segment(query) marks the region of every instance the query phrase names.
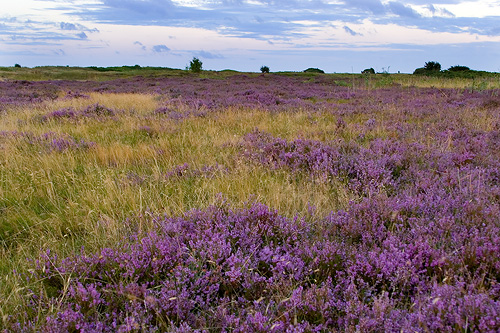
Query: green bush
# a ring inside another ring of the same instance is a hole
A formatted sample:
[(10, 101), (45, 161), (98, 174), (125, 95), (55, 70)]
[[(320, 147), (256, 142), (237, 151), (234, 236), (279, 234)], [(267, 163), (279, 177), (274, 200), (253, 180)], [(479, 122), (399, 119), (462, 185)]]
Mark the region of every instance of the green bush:
[(263, 73), (269, 73), (270, 71), (269, 67), (267, 66), (261, 66), (260, 71)]
[(364, 69), (362, 72), (362, 74), (375, 74), (375, 70), (372, 68), (367, 68), (369, 69)]

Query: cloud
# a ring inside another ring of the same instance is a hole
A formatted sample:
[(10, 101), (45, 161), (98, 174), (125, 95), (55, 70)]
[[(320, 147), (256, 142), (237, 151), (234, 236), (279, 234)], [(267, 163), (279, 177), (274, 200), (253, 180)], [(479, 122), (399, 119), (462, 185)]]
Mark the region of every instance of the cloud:
[(349, 7), (352, 7), (372, 12), (374, 14), (384, 14), (386, 11), (384, 5), (378, 0), (345, 0), (345, 4)]
[[(23, 47), (28, 45), (35, 46), (55, 46), (59, 47), (67, 41), (84, 41), (89, 40), (88, 34), (98, 32), (98, 29), (90, 29), (82, 25), (77, 23), (36, 20), (32, 18), (22, 19), (24, 18), (0, 17), (0, 38), (0, 43), (7, 44), (16, 47)], [(47, 50), (50, 54), (54, 54), (52, 50)]]
[(428, 4), (425, 8), (434, 15), (445, 16), (451, 17), (455, 17), (455, 15), (451, 12), (448, 10), (444, 8), (438, 8), (436, 7), (432, 4)]
[(88, 39), (88, 37), (86, 33), (85, 32), (81, 32), (75, 35), (77, 36), (77, 37), (81, 39)]
[(161, 53), (170, 51), (170, 47), (169, 49), (166, 45), (156, 45), (152, 47), (153, 52), (157, 53)]
[(146, 51), (146, 46), (141, 43), (142, 42), (136, 41), (132, 44), (137, 45), (141, 47), (141, 50)]
[[(93, 6), (75, 3), (70, 6), (64, 5), (55, 8), (68, 15), (73, 15), (84, 20), (97, 22), (103, 24), (117, 24), (150, 26), (165, 26), (199, 28), (219, 31), (221, 33), (232, 36), (265, 39), (263, 35), (287, 38), (292, 37), (300, 27), (292, 22), (295, 17), (309, 18), (316, 15), (312, 12), (318, 8), (327, 6), (322, 0), (306, 1), (273, 0), (265, 1), (190, 1), (188, 5), (182, 5), (183, 2), (167, 0), (98, 0)], [(325, 15), (326, 19), (331, 20), (333, 15)]]
[[(449, 4), (458, 4), (467, 1), (461, 0), (432, 0), (432, 5)], [(404, 2), (409, 3), (416, 5), (429, 5), (430, 0), (407, 0)]]
[(402, 17), (411, 18), (420, 18), (421, 16), (415, 11), (410, 7), (405, 5), (398, 2), (393, 1), (388, 3), (388, 6), (392, 13), (393, 13)]
[(56, 49), (58, 50), (53, 50), (53, 53), (56, 55), (61, 56), (65, 56), (66, 54), (64, 50), (62, 49)]
[(353, 36), (362, 35), (354, 31), (350, 28), (348, 26), (344, 26), (343, 29), (348, 33)]
[(244, 2), (241, 0), (223, 0), (222, 3), (226, 5), (242, 5)]
[(453, 17), (455, 17), (455, 15), (451, 12), (444, 8), (441, 8), (440, 10), (440, 14), (444, 16)]
[(143, 21), (164, 21), (170, 18), (174, 18), (174, 11), (177, 7), (169, 0), (102, 0), (101, 4), (98, 4), (96, 9), (87, 12), (86, 15), (93, 16), (100, 20), (111, 20), (117, 22), (128, 22)]
[(434, 16), (429, 18), (420, 18), (416, 20), (412, 20), (408, 23), (416, 26), (421, 29), (436, 32), (445, 32), (457, 34), (465, 33), (469, 34), (471, 33), (483, 36), (491, 36), (491, 31), (492, 27), (498, 26), (499, 18), (497, 17), (485, 17), (479, 20), (477, 18), (467, 17)]
[(61, 22), (60, 25), (61, 30), (78, 30), (76, 25), (72, 23)]
[(254, 16), (255, 20), (256, 21), (260, 23), (263, 23), (264, 21), (260, 16), (256, 15)]
[(494, 27), (489, 31), (489, 35), (492, 36), (500, 36), (500, 26), (496, 26), (498, 27)]
[[(96, 28), (91, 28), (93, 29), (88, 28), (81, 24), (70, 23), (66, 22), (61, 22), (60, 21), (59, 26), (61, 30), (70, 31), (76, 31), (74, 30), (80, 31), (84, 31), (92, 33), (98, 32), (100, 31)], [(46, 22), (49, 24), (51, 23)]]
[[(458, 3), (465, 0), (339, 0), (335, 1), (325, 0), (192, 0), (98, 0), (87, 1), (60, 0), (54, 2), (54, 9), (63, 14), (75, 17), (75, 22), (92, 21), (102, 24), (113, 24), (199, 28), (214, 31), (219, 35), (260, 40), (266, 42), (271, 40), (275, 43), (284, 42), (293, 45), (295, 40), (314, 37), (317, 31), (331, 25), (332, 22), (343, 22), (339, 27), (352, 36), (362, 36), (354, 26), (367, 21), (380, 25), (391, 24), (436, 32), (464, 33), (464, 31), (484, 36), (497, 35), (494, 27), (498, 26), (498, 17), (475, 19), (457, 18), (443, 5)], [(88, 35), (95, 31), (70, 21), (56, 23), (61, 32), (69, 31), (84, 32)], [(421, 16), (417, 9), (426, 13), (426, 17)], [(158, 48), (157, 53), (166, 51)], [(0, 32), (6, 29), (0, 27)]]
[(197, 51), (197, 55), (203, 58), (210, 59), (222, 59), (224, 58), (222, 55), (214, 53), (208, 52), (203, 50), (198, 52)]

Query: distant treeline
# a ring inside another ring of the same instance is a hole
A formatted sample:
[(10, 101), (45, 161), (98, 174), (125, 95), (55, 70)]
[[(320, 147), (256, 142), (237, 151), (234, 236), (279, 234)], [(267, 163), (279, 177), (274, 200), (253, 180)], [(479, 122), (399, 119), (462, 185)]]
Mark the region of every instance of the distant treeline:
[(418, 68), (412, 74), (419, 75), (432, 76), (454, 78), (466, 78), (485, 77), (489, 77), (498, 75), (498, 73), (483, 71), (479, 71), (473, 70), (466, 66), (456, 65), (451, 67), (446, 70), (441, 70), (441, 63), (433, 61), (428, 61), (430, 62), (426, 62), (424, 67)]
[[(168, 75), (185, 75), (190, 71), (187, 66), (186, 70), (167, 67), (151, 66), (130, 65), (105, 67), (91, 66), (86, 67), (68, 66), (46, 66), (24, 67), (16, 63), (15, 66), (7, 67), (0, 67), (0, 72), (23, 73), (27, 70), (34, 75), (45, 75), (54, 76), (57, 80), (69, 75), (77, 75), (77, 72), (84, 72), (91, 76), (91, 72), (110, 73), (106, 76), (122, 75), (126, 76), (145, 75), (161, 75), (168, 71)], [(413, 73), (415, 75), (450, 78), (464, 78), (497, 77), (500, 73), (474, 70), (466, 66), (459, 65), (453, 66), (445, 70), (441, 70), (441, 63), (434, 61), (425, 62), (425, 66), (415, 69)], [(310, 75), (325, 74), (324, 70), (317, 68), (310, 67), (302, 71), (285, 71), (273, 72), (274, 74), (289, 75), (296, 75), (301, 73), (305, 75)], [(250, 74), (253, 72), (243, 72), (231, 69), (217, 70), (200, 70), (200, 72), (211, 73), (215, 75), (227, 73), (243, 73)], [(376, 72), (374, 68), (367, 68), (360, 72), (364, 75), (381, 74), (387, 75), (392, 74), (385, 70), (381, 72)], [(259, 70), (263, 73), (269, 73), (270, 70), (268, 66), (262, 66)], [(344, 74), (342, 73), (326, 73), (329, 74)]]

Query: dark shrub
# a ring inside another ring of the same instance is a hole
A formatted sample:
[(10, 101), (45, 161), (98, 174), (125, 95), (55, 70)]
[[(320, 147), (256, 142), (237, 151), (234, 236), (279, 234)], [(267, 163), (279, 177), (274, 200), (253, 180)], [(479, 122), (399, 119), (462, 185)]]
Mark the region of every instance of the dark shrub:
[(324, 71), (318, 68), (307, 68), (309, 69), (304, 70), (304, 72), (309, 73), (325, 73)]
[(367, 68), (369, 69), (364, 69), (362, 72), (362, 74), (375, 74), (375, 70), (372, 68)]
[(447, 70), (453, 72), (470, 71), (470, 68), (466, 66), (462, 66), (456, 65), (457, 66), (452, 66)]
[(429, 71), (440, 71), (441, 69), (441, 64), (437, 62), (433, 61), (428, 61), (430, 62), (426, 62), (424, 68)]
[(260, 69), (261, 72), (264, 73), (268, 73), (270, 72), (270, 68), (267, 66), (262, 66)]
[(412, 73), (415, 74), (420, 75), (424, 75), (428, 73), (429, 71), (428, 72), (425, 68), (421, 67), (421, 68), (414, 69), (416, 70)]
[(19, 64), (15, 64), (14, 67), (19, 68), (21, 68), (21, 65)]

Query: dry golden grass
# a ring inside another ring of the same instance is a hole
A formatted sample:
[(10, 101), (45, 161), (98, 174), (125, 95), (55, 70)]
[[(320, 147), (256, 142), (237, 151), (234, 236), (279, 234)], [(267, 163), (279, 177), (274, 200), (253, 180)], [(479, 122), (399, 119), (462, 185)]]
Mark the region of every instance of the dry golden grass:
[(147, 94), (119, 93), (98, 93), (92, 92), (88, 94), (89, 98), (77, 98), (67, 99), (61, 98), (54, 101), (44, 103), (39, 110), (44, 112), (72, 107), (76, 109), (82, 109), (90, 105), (97, 103), (116, 110), (121, 110), (131, 112), (138, 115), (144, 115), (153, 112), (159, 105), (159, 101), (157, 95)]
[[(313, 119), (307, 113), (274, 114), (253, 110), (225, 110), (206, 118), (190, 118), (180, 122), (159, 117), (151, 119), (152, 111), (159, 106), (156, 97), (149, 95), (125, 94), (92, 94), (90, 99), (61, 100), (33, 107), (10, 110), (1, 120), (3, 128), (8, 131), (25, 131), (39, 135), (46, 132), (65, 133), (97, 144), (85, 151), (68, 151), (61, 153), (38, 152), (20, 139), (4, 138), (1, 143), (5, 158), (1, 160), (3, 182), (0, 191), (4, 198), (9, 198), (3, 223), (13, 223), (12, 230), (5, 240), (9, 246), (26, 248), (26, 243), (33, 244), (33, 248), (50, 247), (66, 247), (77, 239), (76, 243), (94, 248), (115, 242), (126, 232), (119, 227), (127, 217), (133, 218), (147, 210), (178, 214), (188, 209), (205, 207), (215, 202), (220, 193), (236, 206), (253, 198), (291, 215), (306, 213), (309, 205), (316, 205), (324, 214), (345, 205), (350, 195), (338, 185), (325, 185), (294, 177), (283, 171), (272, 171), (249, 165), (239, 157), (237, 146), (243, 135), (257, 128), (287, 139), (306, 137), (314, 139), (325, 138), (326, 132), (332, 140), (335, 130), (331, 116), (318, 116)], [(40, 115), (69, 106), (79, 110), (96, 102), (110, 108), (128, 111), (112, 119), (97, 120), (89, 119), (76, 121), (60, 120), (38, 121)], [(166, 180), (165, 174), (176, 166), (187, 163), (194, 169), (217, 163), (228, 168), (229, 172), (210, 178)], [(99, 235), (95, 228), (103, 221), (108, 221), (106, 232)], [(140, 132), (142, 126), (149, 126), (155, 134), (151, 137)], [(143, 180), (141, 184), (135, 184), (127, 178), (132, 174)]]

